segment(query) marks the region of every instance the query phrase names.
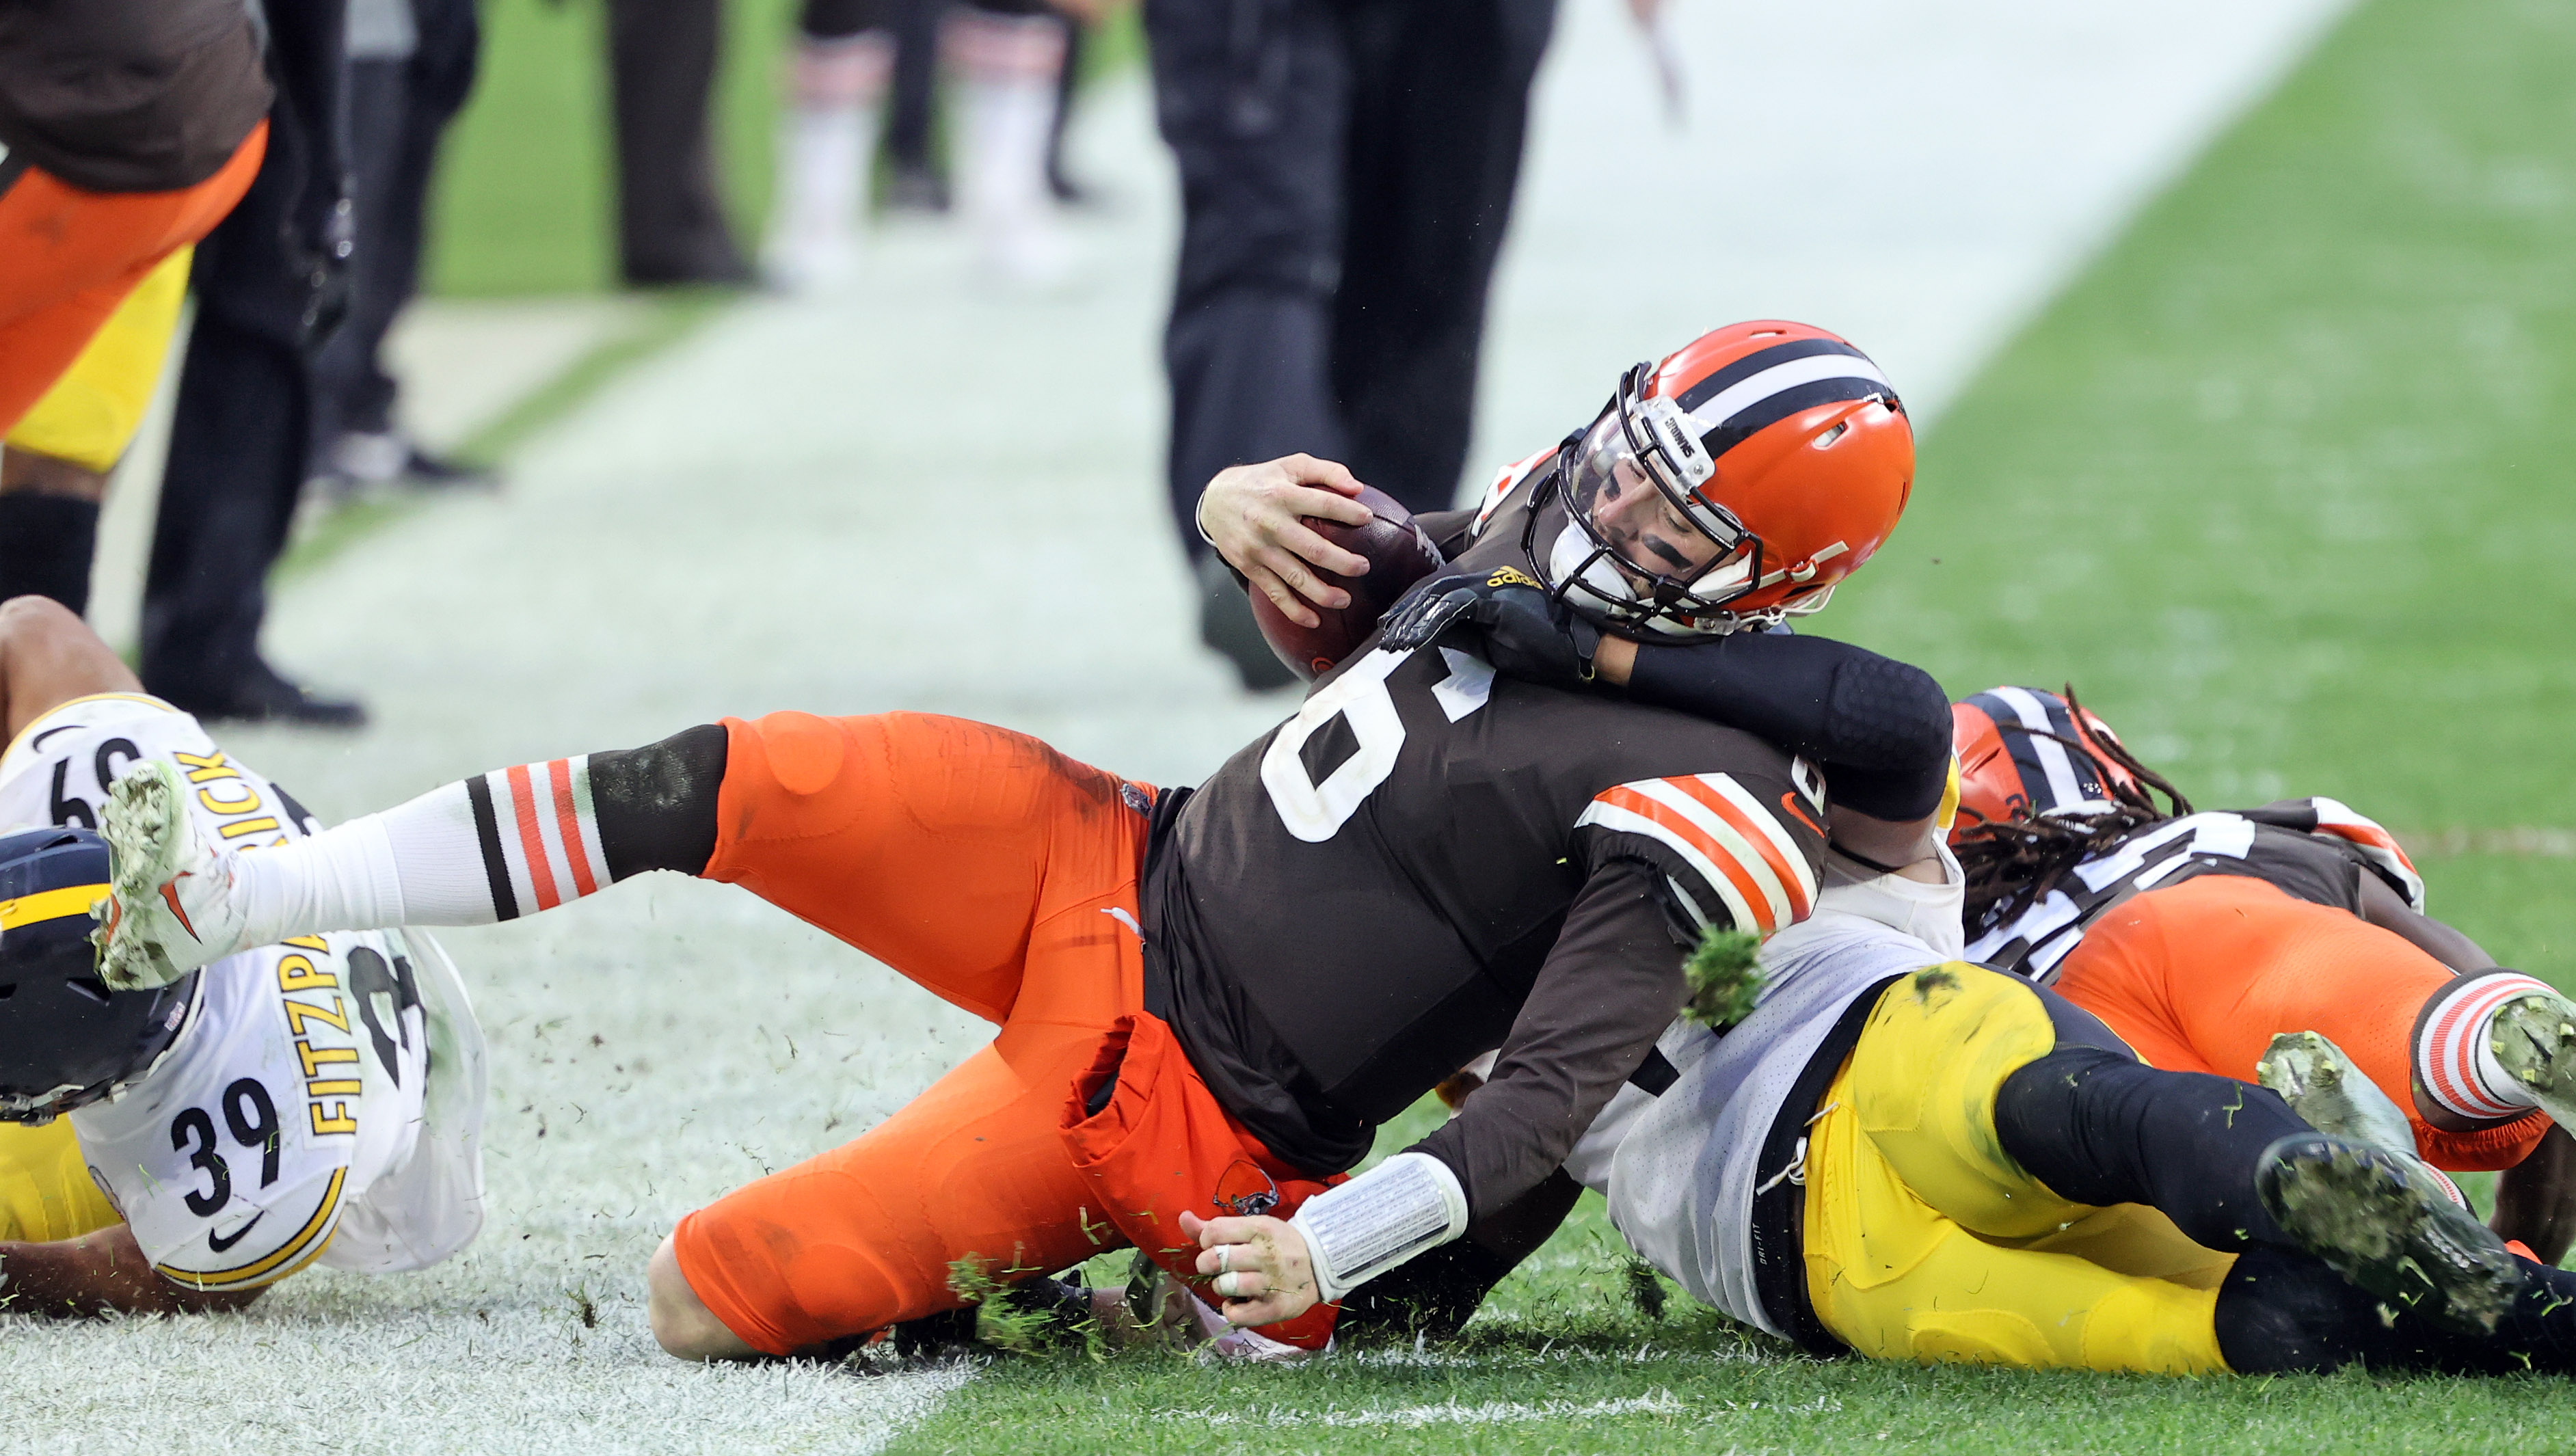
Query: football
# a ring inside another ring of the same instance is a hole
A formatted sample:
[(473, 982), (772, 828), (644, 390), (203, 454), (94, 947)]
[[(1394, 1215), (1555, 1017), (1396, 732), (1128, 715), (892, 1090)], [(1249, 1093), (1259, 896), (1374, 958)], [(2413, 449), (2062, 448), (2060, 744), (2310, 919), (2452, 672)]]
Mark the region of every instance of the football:
[(1260, 630), (1271, 649), (1300, 679), (1311, 681), (1342, 661), (1375, 631), (1381, 617), (1409, 587), (1443, 566), (1441, 553), (1404, 506), (1375, 488), (1364, 488), (1356, 499), (1374, 512), (1372, 521), (1357, 526), (1307, 517), (1303, 523), (1333, 543), (1370, 561), (1366, 575), (1352, 578), (1318, 570), (1318, 577), (1351, 593), (1351, 604), (1339, 610), (1308, 604), (1321, 620), (1318, 626), (1308, 629), (1289, 620), (1260, 591), (1251, 592), (1251, 606)]

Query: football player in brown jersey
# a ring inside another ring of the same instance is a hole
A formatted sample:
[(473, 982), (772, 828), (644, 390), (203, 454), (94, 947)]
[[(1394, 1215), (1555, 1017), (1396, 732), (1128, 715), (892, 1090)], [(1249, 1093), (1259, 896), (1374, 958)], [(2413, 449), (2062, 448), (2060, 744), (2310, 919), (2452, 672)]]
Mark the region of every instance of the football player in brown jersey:
[[(1589, 423), (1498, 473), (1475, 507), (1415, 517), (1455, 568), (1441, 607), (1418, 597), (1414, 639), (1441, 635), (1507, 676), (1564, 688), (1614, 687), (1627, 697), (1749, 731), (1816, 763), (1832, 782), (1834, 843), (1868, 874), (1901, 868), (1937, 880), (1931, 820), (1946, 787), (1950, 757), (1946, 694), (1921, 670), (1830, 639), (1786, 634), (1784, 623), (1814, 611), (1888, 538), (1910, 497), (1914, 464), (1910, 420), (1882, 370), (1844, 339), (1809, 325), (1759, 319), (1713, 330), (1656, 363), (1635, 366)], [(1199, 529), (1246, 584), (1295, 624), (1314, 626), (1314, 607), (1347, 608), (1352, 594), (1318, 574), (1365, 575), (1369, 562), (1309, 529), (1306, 519), (1362, 525), (1361, 483), (1335, 462), (1297, 456), (1221, 472), (1201, 495)]]
[[(791, 713), (702, 725), (641, 749), (563, 758), (484, 774), (293, 844), (242, 857), (189, 839), (167, 774), (121, 779), (103, 826), (119, 853), (115, 897), (99, 936), (111, 984), (155, 984), (236, 947), (339, 926), (475, 924), (533, 914), (655, 868), (734, 882), (862, 949), (998, 1028), (994, 1041), (877, 1129), (691, 1214), (653, 1259), (651, 1317), (665, 1348), (695, 1358), (800, 1352), (959, 1305), (950, 1267), (967, 1258), (1034, 1274), (1098, 1253), (1110, 1225), (1248, 1327), (1237, 1343), (1264, 1354), (1325, 1344), (1344, 1293), (1532, 1193), (1647, 1054), (1684, 1000), (1683, 952), (1713, 926), (1766, 934), (1805, 916), (1816, 899), (1828, 801), (1816, 774), (1767, 741), (1666, 710), (1501, 678), (1464, 652), (1431, 646), (1366, 651), (1323, 679), (1293, 718), (1237, 754), (1195, 791), (1154, 787), (1068, 760), (1034, 739), (983, 724), (907, 713), (836, 719)], [(1380, 1125), (1480, 1051), (1500, 1057), (1470, 1110), (1404, 1154), (1345, 1183)], [(1278, 1307), (1279, 1273), (1301, 1270), (1304, 1313)], [(1200, 1237), (1221, 1214), (1242, 1240)]]

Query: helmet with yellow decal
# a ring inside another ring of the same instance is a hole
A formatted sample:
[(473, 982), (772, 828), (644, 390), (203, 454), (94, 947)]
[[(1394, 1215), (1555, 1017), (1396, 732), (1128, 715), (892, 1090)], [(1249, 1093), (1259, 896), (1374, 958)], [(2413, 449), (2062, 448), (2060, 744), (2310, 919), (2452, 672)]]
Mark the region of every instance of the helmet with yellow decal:
[(201, 972), (191, 972), (167, 986), (139, 992), (111, 992), (96, 975), (91, 905), (109, 896), (109, 852), (103, 837), (84, 828), (43, 828), (0, 835), (0, 1121), (38, 1123), (108, 1097), (144, 1077), (175, 1044), (199, 993)]

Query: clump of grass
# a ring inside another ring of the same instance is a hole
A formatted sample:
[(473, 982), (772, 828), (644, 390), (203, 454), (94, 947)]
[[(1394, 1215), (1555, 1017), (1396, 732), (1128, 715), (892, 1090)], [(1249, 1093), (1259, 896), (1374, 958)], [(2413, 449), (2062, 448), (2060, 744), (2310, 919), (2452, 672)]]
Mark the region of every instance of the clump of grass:
[(975, 1312), (974, 1335), (978, 1343), (1016, 1354), (1035, 1355), (1059, 1352), (1078, 1339), (1081, 1348), (1093, 1359), (1105, 1358), (1109, 1348), (1096, 1320), (1070, 1317), (1067, 1308), (1047, 1297), (1052, 1291), (1041, 1281), (1005, 1281), (995, 1276), (1031, 1273), (1020, 1267), (1001, 1268), (996, 1262), (971, 1253), (949, 1264), (948, 1288)]
[(1761, 939), (1754, 933), (1737, 929), (1712, 927), (1683, 964), (1690, 995), (1683, 1012), (1692, 1019), (1721, 1030), (1741, 1021), (1753, 1011), (1763, 980), (1756, 958)]
[(1666, 1314), (1667, 1294), (1661, 1276), (1655, 1268), (1645, 1260), (1631, 1256), (1625, 1262), (1624, 1269), (1628, 1294), (1637, 1308), (1650, 1322), (1662, 1323)]

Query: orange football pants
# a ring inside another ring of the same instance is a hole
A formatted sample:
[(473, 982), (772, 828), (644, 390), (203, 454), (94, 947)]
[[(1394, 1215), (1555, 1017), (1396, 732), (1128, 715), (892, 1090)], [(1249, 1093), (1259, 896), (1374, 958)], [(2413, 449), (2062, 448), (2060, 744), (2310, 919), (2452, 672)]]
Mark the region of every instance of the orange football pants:
[(190, 188), (138, 193), (96, 193), (74, 188), (34, 167), (0, 193), (0, 435), (6, 435), (69, 366), (130, 291), (175, 249), (197, 242), (228, 214), (251, 184), (264, 155), (269, 124), (262, 120), (216, 173)]
[[(970, 721), (908, 713), (832, 719), (792, 712), (724, 722), (729, 736), (716, 846), (704, 877), (738, 884), (875, 957), (944, 999), (999, 1026), (995, 1039), (897, 1113), (856, 1140), (749, 1185), (680, 1221), (674, 1249), (691, 1289), (727, 1327), (756, 1348), (780, 1355), (961, 1305), (950, 1285), (952, 1263), (973, 1256), (999, 1278), (1060, 1269), (1136, 1241), (1181, 1273), (1197, 1252), (1156, 1234), (1185, 1206), (1212, 1217), (1218, 1184), (1235, 1162), (1253, 1162), (1286, 1194), (1280, 1214), (1323, 1183), (1301, 1181), (1219, 1108), (1158, 1021), (1144, 1012), (1138, 893), (1152, 789), (1068, 759), (1035, 739)], [(1077, 1100), (1125, 1056), (1132, 1059), (1081, 1158), (1067, 1128), (1086, 1119)], [(1156, 1188), (1105, 1199), (1094, 1154), (1108, 1147), (1126, 1169), (1151, 1169)]]
[(2054, 990), (2099, 1017), (2150, 1065), (2167, 1070), (2211, 1073), (2250, 1081), (2274, 1034), (2314, 1030), (2337, 1044), (2409, 1117), (2422, 1157), (2450, 1172), (2511, 1167), (2530, 1152), (2550, 1124), (2538, 1113), (2467, 1132), (2438, 1130), (2420, 1118), (2413, 1093), (2413, 1032), (2425, 1002), (2455, 978), (2452, 970), (2397, 935), (2343, 911), (2300, 901), (2259, 878), (2212, 874), (2139, 894), (2100, 917), (2064, 961)]

